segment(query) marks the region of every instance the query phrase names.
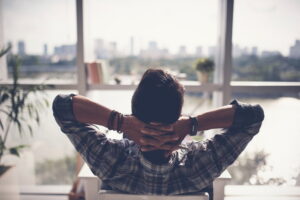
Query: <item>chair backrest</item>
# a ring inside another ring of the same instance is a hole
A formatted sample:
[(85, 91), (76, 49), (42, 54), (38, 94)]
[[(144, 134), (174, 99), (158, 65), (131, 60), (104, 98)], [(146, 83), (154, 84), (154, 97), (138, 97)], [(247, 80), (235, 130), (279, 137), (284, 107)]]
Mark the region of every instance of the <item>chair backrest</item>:
[(100, 190), (99, 193), (99, 199), (104, 200), (209, 200), (209, 198), (207, 194), (206, 193), (202, 193), (185, 195), (168, 196), (160, 195), (162, 196), (156, 195), (140, 195), (130, 194), (120, 193), (115, 191), (109, 190)]

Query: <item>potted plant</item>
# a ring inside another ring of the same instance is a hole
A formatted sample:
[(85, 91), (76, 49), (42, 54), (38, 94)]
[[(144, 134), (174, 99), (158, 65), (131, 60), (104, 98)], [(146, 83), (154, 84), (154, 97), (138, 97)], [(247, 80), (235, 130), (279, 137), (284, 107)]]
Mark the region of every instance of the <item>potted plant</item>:
[(212, 73), (214, 69), (214, 61), (208, 58), (200, 58), (196, 60), (195, 65), (195, 70), (196, 68), (198, 78), (201, 83), (207, 83), (209, 79), (209, 77)]
[[(11, 178), (8, 174), (16, 175), (12, 174), (12, 166), (5, 165), (3, 162), (3, 156), (9, 154), (7, 155), (12, 155), (19, 156), (22, 149), (27, 145), (21, 144), (14, 146), (9, 146), (7, 143), (10, 134), (15, 134), (16, 131), (11, 131), (13, 126), (17, 127), (17, 131), (21, 136), (27, 128), (31, 135), (34, 132), (32, 127), (33, 123), (39, 124), (40, 120), (40, 109), (48, 106), (48, 102), (44, 95), (39, 98), (33, 95), (38, 95), (42, 93), (37, 92), (46, 88), (42, 85), (36, 86), (30, 86), (25, 89), (21, 87), (18, 81), (19, 73), (20, 61), (17, 57), (13, 57), (12, 74), (13, 82), (12, 86), (0, 86), (0, 189), (0, 194), (1, 198), (8, 199), (18, 199), (18, 194), (13, 194), (13, 191), (19, 191), (11, 188), (17, 186), (17, 183), (11, 183)], [(4, 56), (12, 48), (9, 46), (5, 49), (0, 51), (0, 58)], [(5, 194), (1, 194), (2, 191)], [(9, 183), (7, 182), (9, 179)]]

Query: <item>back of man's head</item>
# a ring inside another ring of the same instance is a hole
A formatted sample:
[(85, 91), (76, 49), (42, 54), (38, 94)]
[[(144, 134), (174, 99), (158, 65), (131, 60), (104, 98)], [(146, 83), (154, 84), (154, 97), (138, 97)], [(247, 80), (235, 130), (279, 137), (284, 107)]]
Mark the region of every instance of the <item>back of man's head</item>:
[[(164, 124), (170, 124), (175, 122), (180, 117), (183, 103), (183, 98), (184, 90), (182, 85), (170, 74), (162, 70), (158, 69), (148, 69), (144, 74), (132, 98), (132, 114), (145, 123), (156, 122)], [(146, 158), (153, 162), (158, 163), (163, 162), (162, 160), (164, 157), (164, 151), (158, 150), (154, 151), (146, 152), (144, 154)]]

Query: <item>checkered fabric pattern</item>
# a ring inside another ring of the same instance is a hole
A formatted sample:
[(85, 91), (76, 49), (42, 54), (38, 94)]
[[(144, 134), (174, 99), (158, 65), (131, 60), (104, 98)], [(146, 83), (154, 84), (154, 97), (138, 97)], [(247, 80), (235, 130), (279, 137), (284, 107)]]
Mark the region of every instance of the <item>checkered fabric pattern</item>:
[(173, 152), (168, 163), (161, 165), (156, 165), (145, 159), (141, 153), (137, 144), (130, 140), (126, 139), (117, 140), (109, 139), (93, 125), (78, 122), (74, 117), (72, 109), (72, 94), (70, 95), (58, 95), (53, 102), (53, 110), (55, 118), (62, 131), (66, 134), (76, 149), (81, 155), (92, 171), (97, 176), (107, 185), (116, 190), (129, 193), (140, 194), (173, 195), (197, 192), (210, 185), (214, 179), (218, 177), (229, 165), (233, 163), (258, 131), (264, 118), (264, 114), (262, 108), (258, 105), (250, 105), (241, 103), (235, 100), (230, 103), (237, 106), (232, 126), (228, 129), (207, 140), (198, 142), (191, 142), (183, 145), (188, 149), (181, 149)]

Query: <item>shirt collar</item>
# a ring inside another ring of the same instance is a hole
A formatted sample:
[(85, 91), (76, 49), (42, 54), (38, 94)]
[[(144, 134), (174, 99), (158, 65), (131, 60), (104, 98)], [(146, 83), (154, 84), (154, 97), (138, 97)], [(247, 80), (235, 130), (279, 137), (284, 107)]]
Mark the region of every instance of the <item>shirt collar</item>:
[(154, 164), (149, 161), (140, 153), (139, 157), (142, 165), (146, 170), (156, 173), (161, 173), (159, 174), (165, 173), (173, 169), (174, 163), (175, 165), (177, 153), (175, 151), (171, 156), (168, 162), (169, 163), (159, 165), (155, 164)]

